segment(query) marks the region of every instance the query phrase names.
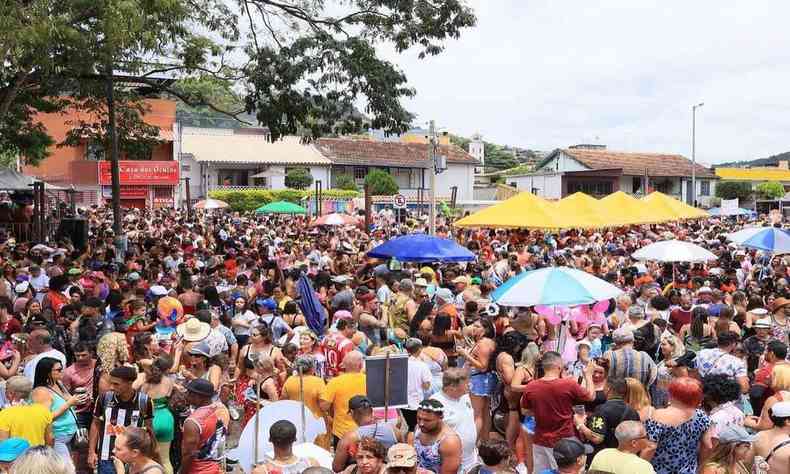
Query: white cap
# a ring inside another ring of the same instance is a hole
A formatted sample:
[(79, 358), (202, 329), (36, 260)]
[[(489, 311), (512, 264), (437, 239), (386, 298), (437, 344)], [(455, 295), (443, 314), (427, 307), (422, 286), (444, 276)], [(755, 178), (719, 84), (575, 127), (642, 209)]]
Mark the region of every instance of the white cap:
[(755, 321), (753, 325), (754, 328), (761, 328), (770, 329), (772, 325), (771, 320), (770, 318), (763, 318)]
[(23, 281), (15, 286), (15, 289), (14, 289), (16, 293), (21, 294), (25, 293), (29, 288), (30, 287), (30, 283), (26, 281)]

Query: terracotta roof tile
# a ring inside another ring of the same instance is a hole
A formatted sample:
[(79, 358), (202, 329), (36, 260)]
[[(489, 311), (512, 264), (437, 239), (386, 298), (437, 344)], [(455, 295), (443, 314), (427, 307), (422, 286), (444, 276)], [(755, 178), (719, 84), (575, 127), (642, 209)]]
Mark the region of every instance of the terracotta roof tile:
[[(428, 144), (395, 142), (385, 142), (361, 139), (333, 138), (321, 138), (316, 143), (318, 150), (335, 164), (405, 167), (428, 167)], [(472, 165), (477, 162), (472, 156), (457, 146), (439, 146), (439, 154), (447, 157), (448, 163), (466, 163)]]
[[(647, 169), (648, 176), (691, 176), (692, 162), (684, 156), (674, 154), (636, 153), (611, 151), (607, 150), (563, 149), (562, 152), (572, 157), (592, 169), (603, 169), (622, 168), (624, 175), (643, 175)], [(710, 169), (696, 164), (696, 176), (701, 177), (716, 178), (715, 173)]]

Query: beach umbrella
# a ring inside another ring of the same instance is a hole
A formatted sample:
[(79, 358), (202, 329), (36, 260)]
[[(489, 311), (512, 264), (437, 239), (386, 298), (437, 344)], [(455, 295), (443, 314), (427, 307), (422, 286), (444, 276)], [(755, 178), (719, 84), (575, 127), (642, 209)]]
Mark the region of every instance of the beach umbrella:
[(256, 209), (256, 213), (269, 214), (306, 214), (307, 210), (303, 207), (287, 201), (277, 201), (262, 206)]
[(307, 325), (315, 334), (319, 336), (323, 335), (327, 317), (326, 311), (319, 301), (317, 296), (309, 279), (305, 274), (302, 274), (297, 283), (297, 289), (299, 296), (297, 303), (305, 317)]
[(208, 210), (217, 209), (221, 209), (229, 207), (228, 203), (220, 200), (214, 199), (208, 198), (210, 199), (199, 200), (192, 208), (199, 209)]
[(345, 226), (347, 225), (352, 226), (357, 224), (358, 220), (354, 217), (348, 214), (332, 213), (320, 217), (311, 223), (311, 226)]
[(667, 240), (654, 243), (641, 248), (632, 254), (632, 258), (639, 260), (647, 260), (659, 262), (703, 262), (715, 260), (718, 257), (706, 249), (695, 244), (688, 242), (676, 240)]
[(742, 246), (749, 248), (757, 249), (770, 252), (776, 255), (790, 253), (790, 234), (787, 230), (775, 227), (755, 227), (744, 229), (734, 233), (728, 234), (727, 239)]
[(390, 240), (376, 247), (366, 254), (370, 257), (385, 259), (394, 258), (401, 262), (452, 262), (473, 261), (477, 258), (472, 252), (451, 240), (427, 235), (425, 234), (417, 233), (398, 237)]
[(614, 298), (623, 293), (621, 289), (599, 278), (580, 270), (567, 267), (549, 267), (522, 273), (509, 279), (492, 293), (492, 298), (498, 305), (525, 307), (538, 305), (553, 306), (569, 306), (593, 303), (599, 301)]
[(708, 209), (708, 213), (713, 216), (734, 216), (745, 215), (747, 216), (756, 215), (755, 211), (743, 208), (738, 208), (733, 211), (726, 213), (722, 213), (721, 207), (716, 207)]

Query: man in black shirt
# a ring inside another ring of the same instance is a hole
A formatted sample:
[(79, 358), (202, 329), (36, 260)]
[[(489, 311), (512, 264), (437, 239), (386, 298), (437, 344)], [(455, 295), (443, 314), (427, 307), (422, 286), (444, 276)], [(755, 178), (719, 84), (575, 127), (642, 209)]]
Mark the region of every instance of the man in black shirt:
[[(627, 393), (627, 385), (625, 379), (610, 379), (607, 383), (607, 401), (597, 407), (591, 416), (574, 414), (574, 421), (579, 435), (593, 444), (595, 453), (605, 448), (617, 448), (618, 442), (615, 436), (615, 429), (621, 422), (627, 420), (640, 421), (639, 414), (624, 402), (624, 398)], [(594, 456), (589, 456), (590, 461)]]
[(117, 474), (112, 460), (112, 455), (117, 433), (116, 427), (127, 427), (131, 426), (144, 427), (148, 430), (151, 439), (155, 439), (152, 426), (153, 414), (153, 406), (151, 400), (144, 394), (131, 387), (138, 374), (134, 368), (126, 366), (114, 368), (110, 373), (110, 382), (111, 390), (96, 399), (92, 422), (89, 435), (88, 458), (89, 465), (98, 467), (97, 474)]

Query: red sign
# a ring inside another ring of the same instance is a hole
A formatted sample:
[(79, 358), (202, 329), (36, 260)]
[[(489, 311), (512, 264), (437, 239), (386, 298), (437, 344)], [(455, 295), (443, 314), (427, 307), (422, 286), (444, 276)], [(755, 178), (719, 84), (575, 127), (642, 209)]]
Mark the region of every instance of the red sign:
[[(177, 185), (179, 181), (179, 167), (177, 161), (119, 161), (120, 173), (120, 183), (123, 185)], [(103, 185), (109, 185), (112, 183), (110, 161), (99, 161), (99, 182)]]

